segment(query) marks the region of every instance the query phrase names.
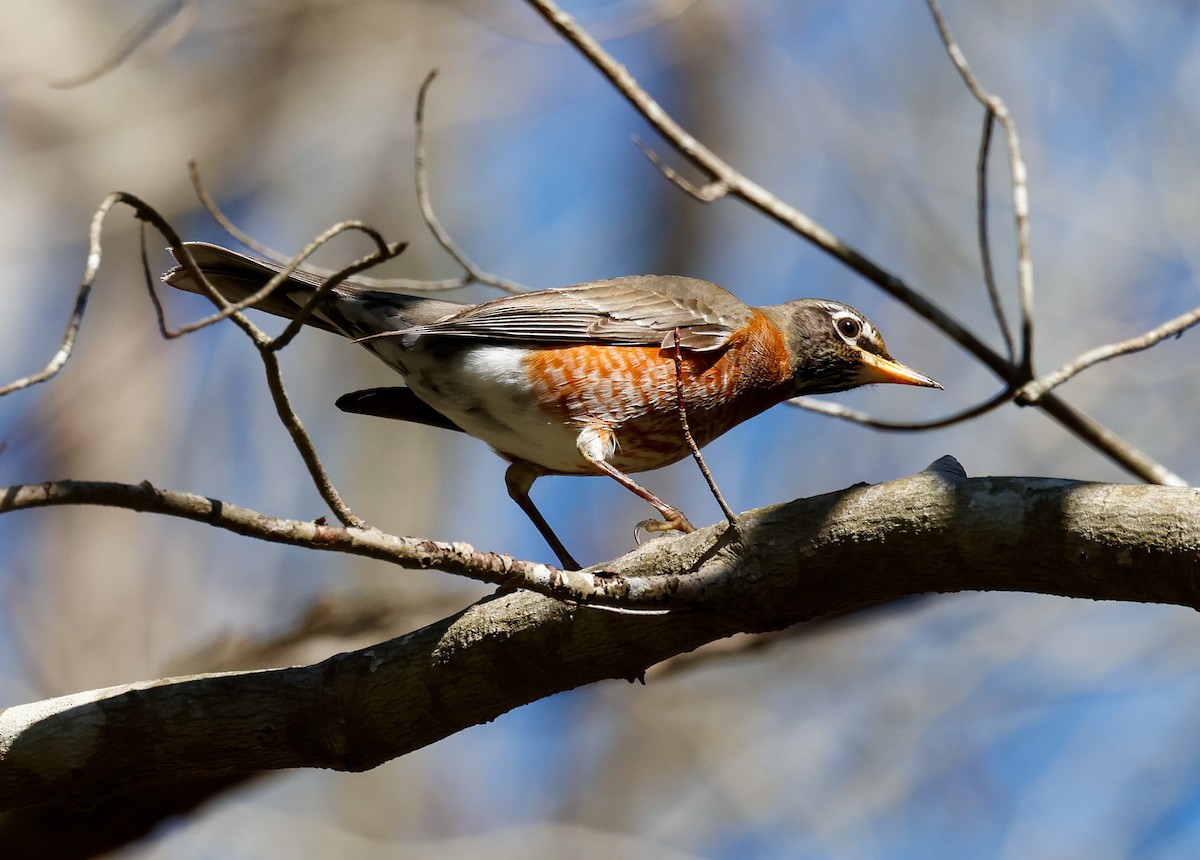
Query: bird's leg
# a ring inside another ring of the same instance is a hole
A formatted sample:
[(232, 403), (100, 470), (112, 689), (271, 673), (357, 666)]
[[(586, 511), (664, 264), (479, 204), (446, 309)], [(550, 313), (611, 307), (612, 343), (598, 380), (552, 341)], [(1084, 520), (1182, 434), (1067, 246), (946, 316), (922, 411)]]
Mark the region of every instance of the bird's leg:
[(682, 511), (662, 500), (628, 476), (605, 461), (590, 461), (594, 465), (653, 506), (662, 516), (662, 520), (649, 519), (638, 523), (637, 528), (650, 532), (673, 531), (689, 533), (695, 530)]
[(508, 468), (505, 475), (506, 486), (509, 494), (531, 521), (558, 558), (561, 565), (567, 570), (580, 570), (581, 566), (572, 557), (533, 502), (529, 494), (532, 484), (542, 472), (536, 466), (526, 461), (516, 460)]
[(635, 534), (642, 529), (651, 532), (668, 531), (693, 532), (694, 528), (681, 511), (665, 502), (608, 462), (606, 458), (614, 452), (616, 445), (615, 435), (610, 429), (599, 427), (589, 427), (580, 433), (577, 445), (580, 454), (591, 466), (615, 479), (622, 485), (652, 505), (663, 517), (662, 521), (650, 519), (639, 523), (635, 529)]

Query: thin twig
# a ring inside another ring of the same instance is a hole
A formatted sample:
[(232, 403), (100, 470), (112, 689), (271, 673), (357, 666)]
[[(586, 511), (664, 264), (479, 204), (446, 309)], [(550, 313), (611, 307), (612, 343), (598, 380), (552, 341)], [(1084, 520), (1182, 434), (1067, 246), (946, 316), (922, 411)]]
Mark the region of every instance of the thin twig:
[(698, 186), (688, 180), (663, 161), (658, 154), (638, 137), (634, 135), (633, 142), (650, 162), (657, 167), (666, 179), (701, 203), (711, 203), (725, 196), (730, 190), (728, 185), (719, 179), (713, 180), (702, 186)]
[[(207, 191), (203, 183), (197, 163), (193, 160), (188, 162), (189, 174), (194, 190), (201, 204), (221, 227), (241, 243), (263, 257), (282, 265), (289, 265), (288, 276), (300, 265), (296, 256), (291, 256), (270, 248), (239, 228), (223, 211)], [(387, 278), (375, 278), (359, 275), (354, 283), (376, 289), (398, 289), (423, 292), (432, 292), (456, 289), (464, 286), (461, 278), (426, 281), (417, 279)], [(238, 303), (240, 310), (264, 298), (274, 287), (269, 283), (253, 296)], [(336, 273), (332, 270), (306, 265), (304, 270), (321, 278), (332, 278)], [(344, 221), (342, 225), (364, 225), (358, 221)], [(312, 252), (299, 254), (299, 261), (306, 259)], [(275, 277), (280, 283), (287, 278), (281, 274)], [(348, 226), (341, 229), (362, 229)]]
[(150, 264), (146, 226), (144, 221), (140, 226), (139, 233), (139, 243), (140, 259), (144, 282), (147, 286), (149, 294), (155, 313), (157, 325), (161, 336), (168, 340), (178, 336), (175, 332), (170, 330), (167, 322), (165, 309), (154, 286), (155, 276)]
[[(105, 218), (116, 204), (122, 203), (133, 208), (138, 219), (152, 224), (177, 252), (179, 261), (189, 272), (203, 291), (222, 308), (230, 305), (203, 275), (186, 244), (170, 224), (153, 208), (135, 196), (124, 192), (114, 192), (105, 198), (93, 217), (89, 238), (89, 253), (75, 307), (60, 349), (46, 369), (32, 377), (27, 377), (0, 389), (0, 395), (53, 377), (61, 368), (71, 354), (89, 294), (102, 258), (102, 229)], [(240, 312), (233, 312), (229, 316), (252, 340), (262, 356), (276, 406), (322, 496), (343, 521), (360, 522), (342, 501), (321, 466), (315, 450), (287, 401), (286, 394), (281, 398), (276, 396), (276, 389), (283, 389), (276, 357), (270, 349), (271, 340)], [(145, 260), (143, 266), (148, 281), (154, 281)]]
[[(209, 281), (199, 267), (187, 245), (175, 236), (169, 240), (179, 262), (205, 294), (225, 311), (229, 311), (229, 318), (246, 332), (258, 351), (263, 364), (271, 397), (281, 422), (289, 434), (319, 493), (342, 523), (354, 527), (365, 527), (364, 522), (354, 514), (330, 479), (311, 440), (290, 403), (276, 352), (283, 337), (272, 339), (247, 318), (241, 310), (235, 309)], [(307, 255), (341, 231), (330, 229), (306, 248)], [(270, 281), (281, 281), (304, 258), (303, 254)], [(389, 247), (374, 230), (363, 225), (363, 229), (376, 236), (385, 248)], [(153, 295), (153, 284), (149, 282), (148, 287)]]
[(16, 380), (0, 387), (0, 397), (51, 379), (60, 371), (72, 354), (78, 333), (102, 258), (102, 236), (105, 219), (117, 203), (130, 206), (140, 220), (151, 222), (169, 241), (183, 243), (179, 236), (154, 209), (136, 196), (123, 192), (113, 192), (104, 199), (94, 214), (89, 230), (88, 254), (72, 312), (58, 350), (42, 371)]
[[(388, 243), (377, 231), (364, 224), (354, 223), (356, 228), (368, 235), (376, 245), (376, 251), (359, 259), (338, 270), (326, 278), (322, 282), (293, 317), (283, 331), (272, 341), (270, 348), (277, 351), (288, 345), (311, 316), (315, 308), (319, 306), (334, 287), (346, 281), (349, 277), (395, 257), (402, 253), (407, 247), (407, 242)], [(314, 249), (324, 242), (327, 233), (330, 238), (337, 233), (329, 231), (307, 246)]]
[(899, 432), (916, 432), (943, 428), (978, 417), (1010, 401), (1014, 395), (1012, 389), (1006, 387), (992, 397), (986, 400), (944, 418), (921, 422), (890, 422), (875, 418), (868, 413), (828, 401), (806, 397), (799, 397), (784, 401), (787, 405), (864, 425), (876, 429)]
[(990, 236), (988, 225), (988, 164), (992, 134), (995, 123), (995, 114), (989, 107), (985, 111), (984, 120), (977, 163), (977, 231), (982, 269), (985, 285), (1001, 335), (1004, 340), (1010, 362), (1016, 362), (1016, 350), (1011, 330), (1006, 317), (997, 287), (991, 255)]
[[(407, 243), (387, 244), (375, 229), (360, 221), (344, 221), (330, 227), (308, 243), (298, 254), (288, 260), (282, 269), (271, 277), (260, 289), (243, 299), (232, 303), (221, 295), (218, 303), (214, 294), (204, 293), (221, 308), (215, 313), (172, 329), (168, 326), (152, 278), (147, 284), (158, 315), (160, 332), (165, 339), (173, 339), (189, 334), (226, 319), (243, 310), (251, 308), (268, 297), (294, 274), (313, 253), (336, 236), (349, 231), (363, 232), (377, 244), (377, 252), (359, 260), (339, 272), (331, 273), (327, 287), (322, 283), (321, 299), (335, 285), (343, 281), (348, 275), (395, 256), (403, 251)], [(289, 325), (276, 340), (276, 349), (286, 345), (300, 328), (300, 324)], [(307, 304), (296, 316), (303, 322), (312, 312)]]
[(1034, 284), (1029, 238), (1027, 171), (1015, 123), (1003, 101), (983, 88), (973, 74), (961, 49), (955, 40), (936, 0), (926, 0), (949, 58), (970, 92), (1003, 127), (1006, 136), (1012, 185), (1013, 207), (1017, 245), (1019, 304), (1021, 315), (1021, 334), (1020, 369), (1027, 379), (1032, 378), (1032, 348)]
[(259, 540), (375, 559), (409, 568), (434, 569), (503, 587), (528, 589), (575, 605), (658, 611), (711, 602), (713, 576), (627, 576), (605, 571), (569, 571), (496, 553), (480, 551), (462, 542), (449, 543), (388, 534), (375, 529), (332, 526), (319, 522), (283, 519), (195, 494), (162, 489), (145, 482), (138, 485), (67, 480), (15, 485), (0, 489), (0, 515), (13, 511), (60, 505), (93, 505), (160, 514), (187, 519)]
[(415, 114), (415, 180), (417, 201), (424, 222), (437, 242), (463, 269), (465, 273), (460, 285), (477, 282), (493, 286), (511, 293), (518, 293), (526, 291), (523, 285), (486, 272), (476, 266), (458, 246), (440, 223), (433, 208), (429, 191), (426, 164), (425, 131), (425, 108), (428, 89), (438, 74), (437, 69), (431, 69), (420, 86)]
[(683, 389), (682, 352), (680, 342), (680, 331), (677, 326), (674, 330), (674, 358), (676, 401), (682, 432), (693, 457), (731, 528), (740, 536), (740, 532), (737, 516), (727, 504), (714, 479), (690, 430)]
[(46, 381), (52, 378), (59, 372), (71, 355), (99, 265), (101, 253), (99, 239), (102, 223), (105, 215), (120, 198), (114, 194), (106, 198), (93, 217), (90, 231), (89, 252), (83, 275), (76, 296), (74, 307), (57, 351), (41, 371), (16, 379), (0, 388), (0, 397)]
[(326, 472), (312, 441), (291, 404), (283, 381), (277, 353), (268, 346), (260, 347), (259, 352), (265, 368), (268, 386), (280, 420), (290, 435), (296, 448), (304, 462), (318, 491), (326, 503), (345, 526), (365, 529), (369, 527), (347, 505)]
[(91, 69), (79, 75), (53, 82), (49, 85), (57, 89), (68, 89), (82, 86), (95, 80), (119, 66), (157, 35), (175, 29), (169, 47), (186, 35), (195, 19), (196, 7), (194, 0), (171, 0), (153, 4), (150, 12), (119, 38), (106, 56)]
[(261, 256), (279, 263), (285, 262), (289, 257), (267, 246), (240, 229), (223, 211), (206, 190), (196, 160), (192, 159), (188, 161), (189, 176), (195, 193), (201, 204), (225, 231), (234, 237), (241, 243)]
[[(656, 130), (668, 142), (703, 173), (727, 188), (728, 193), (804, 238), (927, 319), (975, 357), (1009, 386), (1019, 386), (1029, 382), (1033, 373), (1002, 356), (942, 308), (803, 213), (778, 198), (731, 167), (679, 125), (596, 40), (578, 26), (575, 21), (551, 0), (526, 0), (568, 43), (575, 47)], [(1186, 486), (1183, 480), (1073, 406), (1048, 393), (1037, 405), (1091, 446), (1132, 473), (1149, 482)], [(1018, 242), (1028, 211), (1024, 165), (1017, 151), (1019, 169), (1014, 176), (1014, 197), (1019, 220)], [(1032, 298), (1032, 269), (1022, 272), (1023, 335), (1031, 342)]]
[(1200, 322), (1200, 306), (1167, 322), (1141, 335), (1116, 343), (1094, 348), (1056, 370), (1024, 386), (1016, 395), (1017, 401), (1023, 405), (1036, 403), (1051, 390), (1089, 367), (1116, 357), (1145, 350), (1170, 337), (1177, 336)]

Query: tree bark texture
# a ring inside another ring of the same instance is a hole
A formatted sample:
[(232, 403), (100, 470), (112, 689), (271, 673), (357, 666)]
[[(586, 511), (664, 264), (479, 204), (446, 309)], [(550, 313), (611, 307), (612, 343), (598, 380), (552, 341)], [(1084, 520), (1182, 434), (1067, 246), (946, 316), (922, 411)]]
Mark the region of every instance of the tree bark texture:
[(741, 517), (742, 541), (734, 540), (725, 524), (650, 544), (591, 573), (613, 578), (674, 577), (688, 604), (664, 614), (622, 612), (571, 604), (523, 591), (498, 593), (446, 619), (387, 642), (303, 667), (155, 680), (8, 708), (0, 714), (0, 809), (58, 800), (90, 805), (129, 787), (222, 778), (296, 766), (364, 770), (554, 693), (608, 678), (638, 679), (649, 665), (737, 632), (762, 632), (919, 593), (971, 590), (1026, 591), (1096, 599), (1200, 605), (1200, 489), (1104, 484), (1037, 478), (966, 478), (955, 461), (945, 458), (916, 476), (756, 510)]

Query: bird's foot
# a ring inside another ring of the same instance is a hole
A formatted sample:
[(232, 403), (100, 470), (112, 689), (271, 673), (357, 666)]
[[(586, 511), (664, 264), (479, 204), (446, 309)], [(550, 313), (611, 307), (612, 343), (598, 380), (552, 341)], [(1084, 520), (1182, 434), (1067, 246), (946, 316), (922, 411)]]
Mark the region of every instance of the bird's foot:
[(696, 530), (682, 512), (673, 508), (662, 511), (664, 519), (647, 519), (640, 522), (635, 526), (635, 543), (641, 544), (641, 535), (643, 531), (651, 534), (667, 532), (689, 533)]

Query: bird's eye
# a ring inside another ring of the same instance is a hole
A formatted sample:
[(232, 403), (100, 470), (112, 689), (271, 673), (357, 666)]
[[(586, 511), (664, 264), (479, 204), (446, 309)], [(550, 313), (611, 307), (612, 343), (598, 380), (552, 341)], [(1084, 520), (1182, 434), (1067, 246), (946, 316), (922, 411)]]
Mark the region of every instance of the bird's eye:
[(861, 333), (862, 327), (860, 322), (856, 319), (852, 317), (842, 317), (836, 321), (836, 328), (841, 335), (849, 339), (856, 339)]

